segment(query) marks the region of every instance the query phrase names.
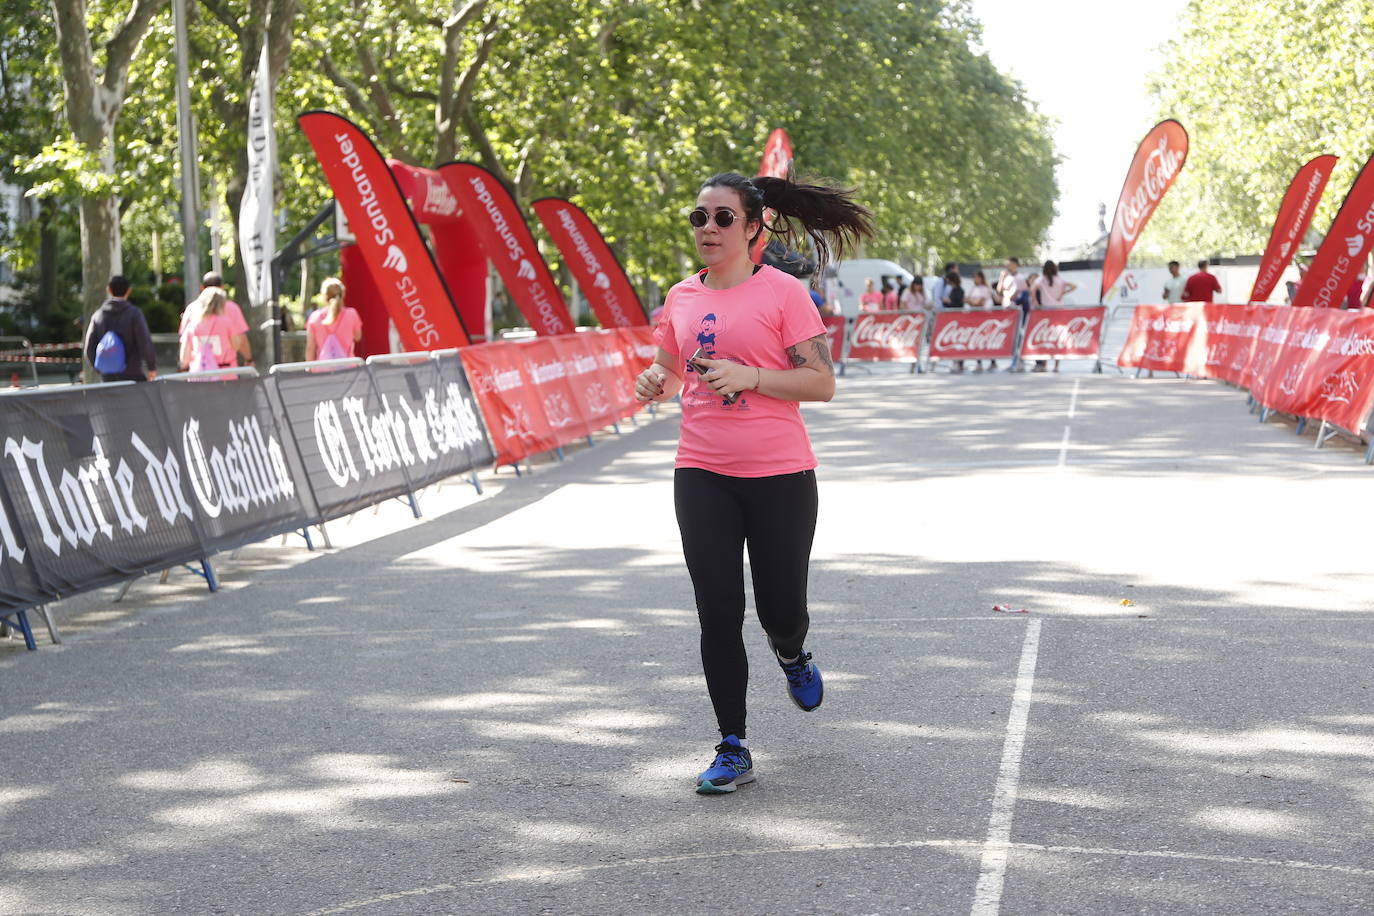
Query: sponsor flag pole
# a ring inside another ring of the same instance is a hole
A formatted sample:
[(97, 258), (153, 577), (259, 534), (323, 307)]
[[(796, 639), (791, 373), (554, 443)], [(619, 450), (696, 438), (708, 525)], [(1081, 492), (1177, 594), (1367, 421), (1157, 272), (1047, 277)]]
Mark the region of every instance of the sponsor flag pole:
[(1374, 162), (1374, 156), (1370, 157), (1359, 173), (1310, 265), (1294, 296), (1292, 305), (1296, 307), (1340, 307), (1352, 282), (1374, 247)]
[[(252, 311), (270, 304), (274, 306), (271, 261), (276, 249), (273, 186), (276, 158), (275, 133), (273, 127), (274, 107), (268, 59), (267, 37), (264, 32), (262, 47), (249, 98), (247, 149), (247, 182), (241, 199), (238, 228), (240, 253), (247, 285), (245, 296)], [(279, 360), (280, 320), (274, 320), (273, 363)], [(279, 319), (274, 308), (272, 318)]]
[(1148, 221), (1182, 168), (1187, 156), (1189, 144), (1187, 132), (1177, 120), (1165, 119), (1150, 130), (1139, 145), (1125, 179), (1115, 211), (1104, 262), (1099, 302), (1105, 302), (1106, 293), (1111, 289), (1125, 267), (1128, 256)]
[(1253, 285), (1248, 302), (1266, 302), (1282, 274), (1295, 254), (1303, 236), (1309, 227), (1338, 159), (1336, 155), (1321, 155), (1310, 160), (1299, 169), (1292, 180), (1282, 201)]
[(617, 257), (588, 215), (579, 207), (567, 200), (552, 196), (534, 201), (531, 206), (560, 251), (603, 328), (628, 327), (647, 324), (647, 316), (641, 302)]

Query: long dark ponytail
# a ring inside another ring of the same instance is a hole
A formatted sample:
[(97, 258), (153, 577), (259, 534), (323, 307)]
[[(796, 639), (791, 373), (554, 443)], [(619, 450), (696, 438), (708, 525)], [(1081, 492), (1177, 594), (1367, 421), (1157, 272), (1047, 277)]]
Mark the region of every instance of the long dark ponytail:
[(783, 178), (760, 176), (751, 179), (734, 172), (715, 174), (702, 185), (702, 190), (709, 187), (727, 187), (738, 191), (744, 207), (746, 219), (763, 221), (764, 208), (773, 209), (775, 216), (767, 228), (793, 249), (803, 232), (811, 241), (817, 277), (824, 276), (825, 265), (851, 252), (860, 242), (871, 238), (874, 234), (871, 211), (853, 199), (854, 191), (829, 185), (799, 183)]

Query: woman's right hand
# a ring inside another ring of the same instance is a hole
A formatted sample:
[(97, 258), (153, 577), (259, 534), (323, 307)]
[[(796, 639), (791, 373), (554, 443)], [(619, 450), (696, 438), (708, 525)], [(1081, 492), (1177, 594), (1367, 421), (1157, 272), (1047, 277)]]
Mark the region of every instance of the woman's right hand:
[(641, 403), (662, 398), (665, 393), (665, 383), (667, 376), (667, 370), (657, 363), (652, 363), (642, 371), (636, 379), (635, 386), (635, 396)]

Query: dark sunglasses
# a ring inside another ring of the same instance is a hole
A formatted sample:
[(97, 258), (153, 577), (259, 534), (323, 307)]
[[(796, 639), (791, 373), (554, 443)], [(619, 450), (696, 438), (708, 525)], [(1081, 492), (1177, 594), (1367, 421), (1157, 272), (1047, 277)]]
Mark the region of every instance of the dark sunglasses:
[[(691, 226), (697, 229), (704, 228), (712, 217), (705, 208), (696, 208), (688, 213), (688, 219)], [(715, 211), (714, 218), (716, 225), (721, 228), (729, 228), (739, 217), (732, 211), (725, 208)]]

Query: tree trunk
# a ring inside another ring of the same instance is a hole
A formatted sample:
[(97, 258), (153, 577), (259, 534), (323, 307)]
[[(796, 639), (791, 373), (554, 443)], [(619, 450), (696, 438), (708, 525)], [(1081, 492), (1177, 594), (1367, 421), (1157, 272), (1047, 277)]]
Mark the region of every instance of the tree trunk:
[(48, 317), (53, 314), (57, 296), (58, 274), (58, 230), (56, 224), (58, 206), (54, 199), (46, 197), (39, 200), (38, 224), (39, 236), (38, 269), (38, 295), (35, 311), (36, 322), (41, 327), (46, 325)]

